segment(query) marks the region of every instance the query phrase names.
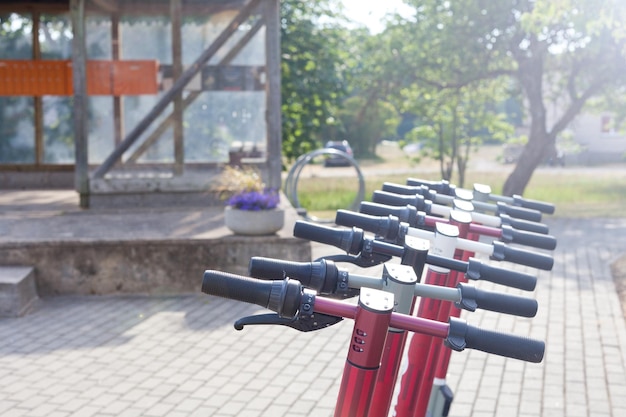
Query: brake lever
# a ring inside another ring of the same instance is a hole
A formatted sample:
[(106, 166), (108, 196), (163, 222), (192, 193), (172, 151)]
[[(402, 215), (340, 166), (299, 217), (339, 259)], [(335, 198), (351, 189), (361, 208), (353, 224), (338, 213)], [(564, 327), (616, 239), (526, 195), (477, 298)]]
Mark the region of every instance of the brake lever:
[(321, 257), (315, 260), (318, 261), (323, 259), (328, 260), (336, 262), (341, 262), (350, 263), (363, 268), (366, 268), (382, 264), (390, 260), (393, 257), (386, 255), (378, 254), (370, 252), (361, 252), (359, 256), (341, 255), (330, 255)]
[(283, 318), (275, 314), (263, 314), (244, 317), (234, 323), (235, 330), (242, 330), (245, 325), (281, 325), (289, 327), (302, 332), (308, 332), (322, 329), (335, 324), (343, 320), (343, 318), (319, 313), (312, 314), (294, 318)]

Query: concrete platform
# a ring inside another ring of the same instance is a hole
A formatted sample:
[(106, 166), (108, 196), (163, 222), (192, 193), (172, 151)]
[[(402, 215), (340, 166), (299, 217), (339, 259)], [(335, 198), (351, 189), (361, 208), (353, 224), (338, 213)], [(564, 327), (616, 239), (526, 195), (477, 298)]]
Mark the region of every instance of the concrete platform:
[(198, 291), (202, 270), (217, 269), (235, 273), (246, 273), (250, 256), (265, 256), (296, 260), (309, 260), (311, 256), (311, 243), (292, 237), (293, 225), (298, 217), (292, 206), (286, 206), (285, 228), (275, 235), (259, 237), (234, 236), (223, 224), (223, 208), (219, 206), (184, 205), (164, 208), (79, 209), (77, 192), (71, 190), (0, 191), (0, 265), (33, 266), (40, 296), (130, 293), (171, 294)]

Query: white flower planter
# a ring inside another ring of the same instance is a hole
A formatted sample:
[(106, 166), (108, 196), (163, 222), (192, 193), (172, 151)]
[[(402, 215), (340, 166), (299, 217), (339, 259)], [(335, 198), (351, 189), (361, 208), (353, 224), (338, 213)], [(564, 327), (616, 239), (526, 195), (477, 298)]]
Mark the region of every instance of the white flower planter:
[(284, 227), (284, 209), (278, 208), (267, 210), (252, 211), (235, 209), (227, 205), (224, 214), (225, 225), (234, 233), (241, 235), (267, 235), (275, 233)]

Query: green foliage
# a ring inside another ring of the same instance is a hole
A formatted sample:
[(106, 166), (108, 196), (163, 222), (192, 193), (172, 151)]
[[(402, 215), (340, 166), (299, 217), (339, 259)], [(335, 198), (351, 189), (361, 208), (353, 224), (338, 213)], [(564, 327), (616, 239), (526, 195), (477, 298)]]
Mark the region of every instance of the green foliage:
[(425, 88), (419, 85), (412, 86), (403, 90), (402, 95), (404, 99), (403, 111), (419, 115), (416, 127), (405, 135), (407, 141), (422, 144), (421, 155), (439, 160), (441, 177), (447, 180), (451, 179), (456, 170), (458, 174), (460, 187), (464, 185), (466, 167), (470, 158), (470, 152), (485, 141), (500, 142), (507, 140), (513, 134), (514, 128), (507, 120), (507, 115), (499, 111), (496, 104), (501, 90), (497, 89), (497, 83), (484, 81), (453, 89), (441, 89)]
[(400, 119), (394, 107), (388, 103), (380, 100), (367, 105), (366, 99), (361, 96), (354, 96), (345, 100), (341, 108), (338, 113), (339, 118), (343, 127), (344, 137), (351, 143), (355, 156), (362, 157), (366, 156), (371, 157), (375, 155), (376, 147), (377, 143), (382, 139), (395, 137), (395, 131)]
[[(472, 89), (474, 101), (485, 88), (481, 81), (503, 79), (508, 82), (494, 86), (496, 104), (518, 90), (523, 93), (529, 119), (525, 124), (529, 129), (527, 146), (504, 188), (505, 194), (522, 194), (535, 169), (554, 149), (557, 137), (581, 111), (590, 98), (609, 95), (623, 102), (626, 79), (626, 4), (620, 1), (584, 0), (520, 0), (516, 2), (463, 0), (405, 0), (416, 9), (412, 16), (396, 17), (393, 24), (380, 36), (380, 50), (387, 52), (386, 61), (405, 72), (404, 78), (394, 78), (398, 69), (384, 71), (388, 79), (398, 79), (389, 95), (405, 100), (409, 94), (426, 103), (440, 103), (433, 106), (443, 112), (439, 126), (448, 126), (447, 130), (439, 129), (439, 138), (453, 137), (456, 129), (450, 123), (464, 119), (468, 111), (452, 111), (467, 101), (464, 97)], [(441, 96), (442, 91), (463, 89), (456, 104), (443, 104)], [(475, 106), (495, 109), (488, 101), (479, 99)], [(425, 117), (422, 107), (416, 114), (420, 119)], [(400, 102), (396, 107), (405, 109)], [(430, 122), (434, 129), (438, 124)]]
[(295, 0), (281, 1), (281, 69), (282, 121), (283, 155), (289, 160), (316, 148), (325, 139), (322, 134), (327, 126), (335, 124), (335, 116), (337, 107), (345, 95), (346, 83), (342, 67), (343, 55), (341, 47), (345, 31), (336, 24), (324, 23), (322, 17), (330, 17), (334, 15), (329, 0), (312, 2)]

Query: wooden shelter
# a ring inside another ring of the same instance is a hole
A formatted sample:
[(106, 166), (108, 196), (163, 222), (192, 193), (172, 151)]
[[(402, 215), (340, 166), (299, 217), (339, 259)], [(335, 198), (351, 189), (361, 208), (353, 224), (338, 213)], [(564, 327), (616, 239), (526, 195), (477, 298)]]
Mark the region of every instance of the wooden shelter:
[[(3, 28), (18, 34), (0, 58), (0, 119), (8, 121), (8, 115), (23, 114), (10, 128), (0, 130), (0, 176), (6, 186), (21, 186), (15, 179), (21, 174), (45, 176), (62, 172), (71, 174), (83, 208), (109, 196), (158, 195), (206, 192), (224, 164), (250, 163), (258, 166), (271, 187), (280, 187), (281, 158), (279, 0), (42, 0), (38, 1), (0, 1)], [(72, 47), (54, 53), (49, 52), (56, 36), (68, 39)], [(55, 146), (73, 150), (73, 155), (55, 159), (48, 150)], [(71, 126), (65, 134), (59, 133), (61, 123)], [(23, 44), (30, 45), (30, 57), (25, 57)], [(62, 117), (65, 107), (69, 116)]]

